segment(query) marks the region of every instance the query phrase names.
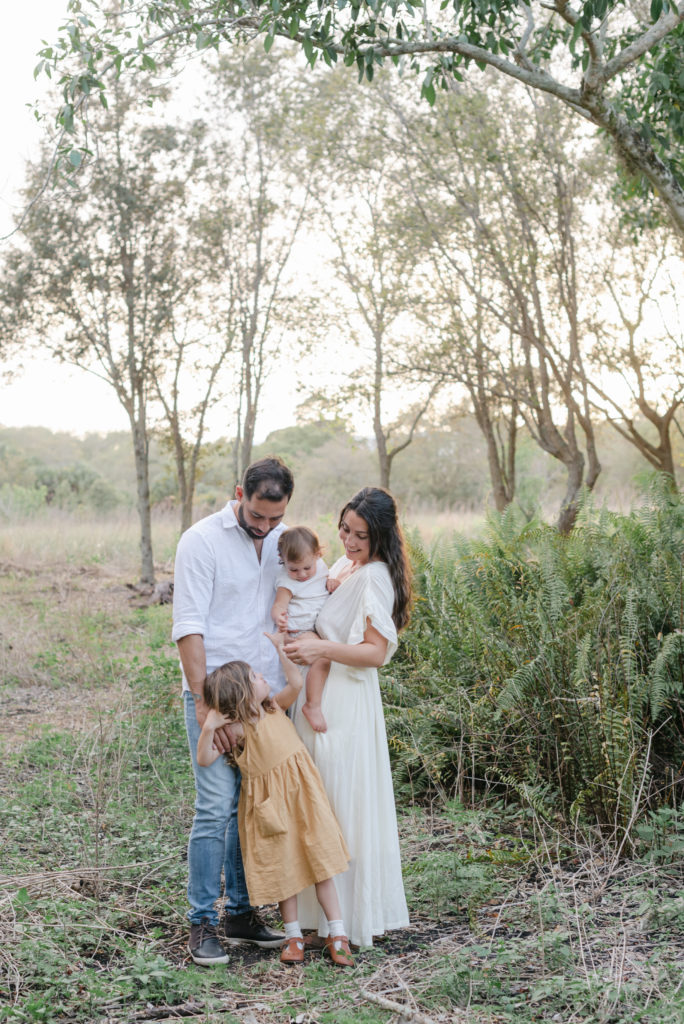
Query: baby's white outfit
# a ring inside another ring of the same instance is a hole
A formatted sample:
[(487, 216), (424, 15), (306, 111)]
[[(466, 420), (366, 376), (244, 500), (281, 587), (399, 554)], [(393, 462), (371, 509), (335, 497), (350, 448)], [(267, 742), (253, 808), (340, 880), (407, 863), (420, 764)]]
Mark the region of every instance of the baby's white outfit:
[(301, 581), (291, 578), (283, 565), (276, 577), (276, 590), (281, 587), (288, 590), (292, 595), (287, 611), (288, 619), (287, 631), (290, 635), (314, 629), (316, 619), (328, 595), (326, 584), (329, 569), (323, 559), (318, 558), (315, 575), (307, 580)]

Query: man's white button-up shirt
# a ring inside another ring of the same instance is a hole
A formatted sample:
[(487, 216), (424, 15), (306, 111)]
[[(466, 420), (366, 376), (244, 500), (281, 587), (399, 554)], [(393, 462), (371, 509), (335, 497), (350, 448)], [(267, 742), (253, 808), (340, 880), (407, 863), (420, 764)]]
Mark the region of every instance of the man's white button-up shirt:
[[(176, 641), (190, 634), (202, 634), (206, 654), (207, 674), (228, 661), (243, 660), (265, 676), (274, 694), (282, 689), (285, 682), (276, 650), (263, 633), (275, 629), (270, 614), (275, 594), (275, 578), (280, 567), (277, 549), (278, 538), (285, 526), (281, 524), (264, 537), (260, 561), (253, 541), (239, 526), (234, 509), (236, 502), (229, 502), (222, 510), (197, 522), (182, 535), (175, 554), (172, 639)], [(183, 689), (189, 689), (183, 672)]]

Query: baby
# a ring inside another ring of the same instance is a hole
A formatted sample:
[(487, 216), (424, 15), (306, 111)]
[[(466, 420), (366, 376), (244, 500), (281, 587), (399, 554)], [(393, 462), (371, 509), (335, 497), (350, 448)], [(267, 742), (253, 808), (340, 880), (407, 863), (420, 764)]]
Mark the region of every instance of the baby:
[[(305, 631), (314, 631), (317, 616), (327, 596), (339, 586), (339, 581), (329, 577), (327, 567), (321, 556), (321, 548), (318, 536), (311, 530), (304, 526), (285, 529), (278, 540), (278, 550), (283, 567), (276, 579), (276, 598), (271, 610), (272, 619), (280, 632), (287, 632), (291, 638)], [(322, 694), (330, 665), (328, 659), (318, 659), (309, 668), (306, 679), (306, 701), (302, 707), (302, 712), (314, 731), (326, 732), (327, 725), (321, 709)]]

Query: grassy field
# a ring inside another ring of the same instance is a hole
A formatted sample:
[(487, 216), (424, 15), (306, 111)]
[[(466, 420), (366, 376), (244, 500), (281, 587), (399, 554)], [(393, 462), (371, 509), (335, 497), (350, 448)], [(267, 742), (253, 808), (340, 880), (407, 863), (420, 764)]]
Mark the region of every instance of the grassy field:
[[(338, 972), (312, 947), (303, 968), (283, 969), (273, 952), (237, 951), (227, 968), (203, 970), (189, 962), (185, 917), (185, 846), (192, 816), (193, 787), (181, 719), (177, 659), (169, 638), (170, 610), (165, 607), (136, 608), (128, 584), (136, 579), (136, 533), (128, 523), (100, 525), (66, 520), (9, 526), (0, 540), (0, 743), (0, 1021), (113, 1022), (186, 1020), (227, 1024), (365, 1024), (369, 1022), (581, 1022), (585, 1024), (680, 1024), (684, 1020), (682, 863), (684, 821), (666, 809), (643, 829), (632, 860), (618, 860), (589, 833), (567, 835), (527, 810), (490, 799), (474, 809), (452, 802), (399, 808), (405, 880), (413, 924), (359, 953), (354, 971)], [(160, 577), (171, 572), (176, 523), (157, 523), (156, 547)]]

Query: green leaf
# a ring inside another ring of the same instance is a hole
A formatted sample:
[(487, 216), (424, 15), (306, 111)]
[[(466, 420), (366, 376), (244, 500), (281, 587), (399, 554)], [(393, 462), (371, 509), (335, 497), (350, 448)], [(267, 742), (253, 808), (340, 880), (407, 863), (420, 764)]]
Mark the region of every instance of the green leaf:
[(650, 15), (653, 22), (657, 21), (660, 16), (662, 12), (663, 6), (663, 0), (651, 0), (650, 9)]
[(423, 84), (421, 91), (422, 96), (426, 99), (430, 106), (434, 105), (436, 98), (436, 94), (434, 85), (432, 82), (427, 85)]
[(72, 133), (73, 131), (73, 123), (74, 109), (71, 104), (65, 104), (60, 113), (59, 120), (67, 132)]
[(69, 154), (69, 160), (73, 167), (77, 168), (81, 165), (82, 161), (82, 155), (80, 151), (73, 149)]
[(264, 40), (264, 49), (266, 53), (270, 52), (274, 42), (274, 35), (271, 31), (266, 36)]

